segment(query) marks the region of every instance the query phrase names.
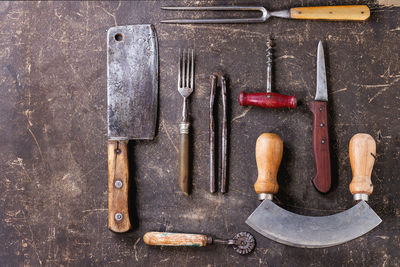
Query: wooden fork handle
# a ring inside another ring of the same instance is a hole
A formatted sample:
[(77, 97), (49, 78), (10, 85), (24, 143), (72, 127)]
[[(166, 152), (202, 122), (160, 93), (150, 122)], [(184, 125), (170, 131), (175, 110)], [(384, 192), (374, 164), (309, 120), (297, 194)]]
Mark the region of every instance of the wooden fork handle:
[(345, 20), (350, 21), (364, 21), (370, 17), (370, 9), (365, 5), (347, 5), (343, 6), (326, 6), (310, 7), (306, 7), (290, 8), (290, 18), (295, 19), (309, 19), (330, 20), (334, 20), (341, 21)]
[(182, 191), (187, 195), (189, 195), (189, 129), (190, 125), (189, 122), (182, 122), (179, 124), (180, 130), (180, 141), (178, 155), (179, 164), (178, 171), (178, 184)]

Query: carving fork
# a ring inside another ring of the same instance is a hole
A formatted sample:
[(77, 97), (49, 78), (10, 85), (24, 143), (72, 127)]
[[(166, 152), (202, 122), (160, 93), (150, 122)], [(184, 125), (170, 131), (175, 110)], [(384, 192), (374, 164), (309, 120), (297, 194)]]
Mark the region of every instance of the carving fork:
[(321, 20), (348, 21), (363, 21), (369, 18), (370, 14), (370, 9), (365, 5), (345, 5), (343, 6), (324, 6), (291, 8), (287, 10), (269, 11), (265, 8), (261, 6), (252, 7), (246, 6), (224, 6), (194, 7), (160, 7), (165, 10), (186, 11), (236, 11), (247, 12), (256, 11), (261, 12), (261, 16), (257, 17), (231, 18), (216, 18), (194, 19), (173, 19), (160, 21), (163, 23), (178, 23), (195, 24), (218, 23), (260, 23), (264, 22), (271, 17), (277, 17), (291, 19), (309, 19), (313, 20), (317, 19)]

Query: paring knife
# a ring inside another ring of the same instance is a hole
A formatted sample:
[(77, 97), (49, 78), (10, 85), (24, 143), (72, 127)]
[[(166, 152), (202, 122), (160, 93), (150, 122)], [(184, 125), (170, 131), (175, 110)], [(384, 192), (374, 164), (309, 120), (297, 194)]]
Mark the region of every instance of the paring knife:
[(313, 179), (313, 183), (316, 189), (320, 192), (325, 193), (329, 191), (331, 186), (331, 168), (328, 129), (327, 110), (328, 97), (326, 74), (323, 45), (321, 41), (319, 41), (317, 55), (317, 86), (315, 100), (311, 104), (311, 110), (314, 116), (313, 129), (313, 149), (316, 175)]
[(131, 227), (131, 222), (129, 216), (129, 202), (128, 195), (129, 185), (128, 140), (134, 140), (145, 139), (150, 140), (154, 138), (157, 118), (158, 90), (158, 48), (156, 32), (153, 25), (130, 25), (113, 27), (108, 30), (107, 49), (107, 76), (108, 112), (108, 141), (107, 145), (108, 155), (108, 228), (115, 232), (127, 232)]

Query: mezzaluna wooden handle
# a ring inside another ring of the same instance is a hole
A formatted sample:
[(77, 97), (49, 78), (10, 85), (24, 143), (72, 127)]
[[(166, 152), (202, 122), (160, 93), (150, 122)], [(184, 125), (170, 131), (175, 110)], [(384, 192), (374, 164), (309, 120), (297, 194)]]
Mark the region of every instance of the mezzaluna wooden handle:
[(373, 186), (371, 181), (371, 177), (373, 166), (375, 161), (376, 153), (376, 144), (374, 139), (368, 134), (360, 133), (353, 136), (350, 141), (349, 146), (349, 154), (353, 177), (349, 187), (350, 191), (353, 195), (357, 194), (361, 194), (370, 195), (373, 191)]
[(208, 238), (206, 235), (198, 234), (171, 233), (167, 232), (147, 232), (143, 238), (144, 242), (148, 245), (163, 246), (206, 246), (208, 243)]
[(182, 191), (187, 195), (189, 195), (189, 123), (187, 122), (184, 122), (180, 123), (180, 141), (178, 155), (178, 184)]
[(283, 143), (281, 138), (277, 134), (271, 133), (264, 133), (258, 137), (256, 144), (256, 159), (258, 171), (258, 177), (254, 187), (257, 194), (268, 194), (272, 195), (277, 193), (279, 188), (277, 181), (277, 175), (282, 158), (283, 152)]
[(297, 19), (310, 19), (331, 20), (335, 20), (360, 21), (364, 21), (370, 17), (370, 9), (365, 5), (348, 5), (344, 6), (326, 6), (310, 7), (306, 7), (290, 8), (290, 18)]
[(316, 188), (319, 192), (325, 193), (329, 191), (331, 186), (331, 163), (330, 158), (329, 137), (328, 132), (327, 109), (327, 102), (321, 101), (313, 101), (311, 104), (311, 110), (314, 116), (313, 129), (313, 148), (315, 168), (315, 175), (313, 179), (313, 183)]
[(291, 96), (275, 93), (267, 93), (263, 92), (259, 93), (250, 93), (240, 92), (239, 97), (239, 104), (243, 106), (256, 106), (264, 108), (291, 108), (293, 109), (297, 107), (297, 102), (296, 95)]
[(108, 228), (114, 232), (125, 232), (131, 229), (131, 224), (129, 216), (128, 194), (129, 182), (128, 148), (128, 140), (121, 141), (109, 140), (107, 144), (108, 158)]

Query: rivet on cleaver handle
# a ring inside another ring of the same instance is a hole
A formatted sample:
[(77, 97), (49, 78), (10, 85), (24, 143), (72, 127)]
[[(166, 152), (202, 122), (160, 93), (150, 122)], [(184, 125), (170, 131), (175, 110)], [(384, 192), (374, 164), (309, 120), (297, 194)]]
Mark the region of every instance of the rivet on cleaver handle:
[(153, 139), (155, 134), (157, 115), (158, 91), (158, 47), (155, 29), (153, 25), (131, 25), (114, 27), (108, 29), (107, 42), (107, 79), (108, 123), (108, 167), (109, 171), (108, 194), (109, 205), (108, 222), (109, 229), (115, 232), (126, 232), (131, 228), (128, 201), (132, 196), (128, 195), (129, 183), (128, 157), (127, 146), (128, 140)]

